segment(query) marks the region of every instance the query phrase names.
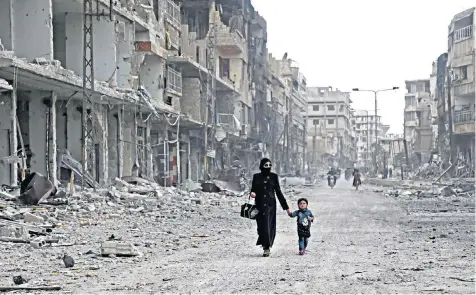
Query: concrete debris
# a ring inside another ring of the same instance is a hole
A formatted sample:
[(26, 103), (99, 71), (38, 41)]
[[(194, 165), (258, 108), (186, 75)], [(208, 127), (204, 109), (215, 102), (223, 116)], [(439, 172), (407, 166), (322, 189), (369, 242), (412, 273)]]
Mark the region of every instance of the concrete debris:
[[(474, 198), (475, 194), (475, 190), (474, 179), (470, 178), (466, 179), (452, 179), (446, 183), (435, 183), (423, 182), (403, 181), (392, 181), (393, 188), (385, 192), (385, 196), (398, 197), (405, 197), (405, 196), (422, 198), (441, 197), (470, 197)], [(388, 181), (387, 179), (383, 186), (388, 186)]]
[(74, 259), (70, 256), (69, 256), (65, 253), (63, 257), (63, 261), (66, 268), (69, 268), (74, 267), (75, 263)]
[(113, 255), (119, 257), (129, 257), (138, 256), (139, 252), (132, 243), (124, 244), (119, 243), (114, 241), (106, 241), (108, 242), (104, 242), (101, 246), (101, 255), (104, 256), (109, 256)]
[[(52, 184), (46, 180), (41, 174), (33, 173), (28, 182), (21, 185), (29, 192), (33, 192), (27, 200), (34, 200), (21, 203), (6, 203), (0, 206), (0, 242), (13, 243), (17, 245), (28, 244), (30, 248), (40, 250), (44, 248), (72, 246), (79, 242), (73, 233), (81, 227), (93, 228), (109, 220), (117, 223), (127, 215), (133, 215), (136, 221), (127, 226), (133, 231), (140, 232), (144, 230), (144, 220), (149, 220), (148, 224), (161, 224), (165, 220), (176, 220), (180, 222), (182, 218), (186, 218), (192, 214), (202, 215), (205, 210), (209, 210), (214, 207), (227, 208), (240, 207), (237, 198), (242, 198), (246, 193), (218, 189), (220, 192), (207, 193), (200, 191), (188, 191), (172, 187), (162, 187), (152, 181), (135, 176), (130, 176), (115, 180), (115, 185), (108, 189), (85, 189), (82, 193), (78, 187), (72, 196), (67, 196), (62, 187), (58, 189), (58, 195), (62, 199), (51, 199), (34, 207), (25, 203), (35, 204), (46, 195), (51, 194)], [(114, 234), (110, 234), (108, 238), (101, 241), (96, 240), (90, 242), (100, 242), (100, 250), (101, 256), (132, 257), (141, 257), (141, 253), (136, 246), (152, 247), (148, 241), (137, 243), (126, 241)], [(89, 249), (91, 254), (99, 251)], [(190, 187), (199, 187), (194, 182)], [(194, 235), (191, 231), (189, 236)]]
[(37, 205), (40, 201), (49, 197), (56, 193), (56, 188), (51, 181), (49, 181), (46, 177), (39, 173), (33, 172), (26, 177), (24, 181), (22, 181), (20, 191), (21, 195), (17, 199), (17, 203), (25, 205)]
[(27, 223), (42, 223), (44, 222), (44, 218), (40, 216), (27, 212), (23, 214), (24, 222)]

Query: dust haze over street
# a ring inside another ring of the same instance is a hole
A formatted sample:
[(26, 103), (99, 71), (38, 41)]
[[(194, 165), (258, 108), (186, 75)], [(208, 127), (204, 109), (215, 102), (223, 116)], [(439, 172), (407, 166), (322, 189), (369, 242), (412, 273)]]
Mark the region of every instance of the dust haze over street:
[[(439, 197), (428, 198), (388, 197), (372, 186), (364, 186), (361, 191), (356, 191), (342, 178), (332, 190), (326, 186), (312, 188), (299, 186), (285, 188), (288, 203), (295, 209), (297, 199), (303, 196), (309, 198), (309, 207), (316, 217), (312, 230), (308, 254), (297, 256), (296, 222), (282, 211), (278, 212), (277, 238), (269, 258), (264, 258), (260, 249), (254, 245), (256, 241), (256, 226), (254, 222), (239, 217), (238, 207), (220, 207), (204, 205), (179, 205), (170, 209), (182, 217), (161, 219), (150, 214), (136, 213), (121, 220), (104, 218), (96, 224), (79, 226), (70, 238), (76, 241), (76, 245), (62, 248), (76, 258), (76, 267), (65, 270), (60, 259), (62, 251), (55, 247), (47, 247), (37, 251), (30, 251), (28, 246), (2, 245), (2, 254), (10, 259), (2, 259), (0, 275), (3, 280), (11, 279), (12, 272), (23, 273), (27, 277), (58, 283), (63, 286), (63, 292), (109, 294), (141, 292), (186, 293), (273, 293), (280, 294), (299, 293), (439, 293), (443, 292), (466, 294), (474, 292), (474, 198), (456, 198), (443, 200)], [(101, 257), (96, 250), (99, 243), (112, 234), (122, 240), (134, 243), (143, 254), (135, 257)]]
[[(466, 294), (475, 292), (475, 186), (476, 8), (473, 0), (431, 2), (419, 1), (245, 0), (0, 0), (0, 292), (47, 294), (188, 294), (447, 293)], [(327, 180), (339, 178), (335, 187)]]

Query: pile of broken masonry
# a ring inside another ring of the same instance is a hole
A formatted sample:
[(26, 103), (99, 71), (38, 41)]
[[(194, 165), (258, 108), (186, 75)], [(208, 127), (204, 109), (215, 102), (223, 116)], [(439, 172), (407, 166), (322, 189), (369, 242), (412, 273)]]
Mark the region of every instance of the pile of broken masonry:
[[(145, 238), (146, 242), (131, 241), (135, 231), (141, 230), (155, 236), (165, 234), (171, 237), (162, 241), (172, 249), (177, 246), (174, 237), (188, 237), (202, 234), (195, 231), (209, 232), (220, 229), (194, 227), (190, 226), (180, 229), (180, 236), (173, 230), (193, 215), (208, 219), (224, 211), (231, 216), (238, 216), (239, 205), (244, 201), (245, 192), (234, 192), (229, 190), (217, 189), (221, 192), (203, 192), (198, 184), (188, 185), (183, 189), (172, 187), (162, 187), (155, 183), (139, 177), (130, 177), (116, 178), (114, 185), (107, 189), (98, 189), (86, 188), (82, 191), (76, 186), (51, 190), (52, 184), (40, 185), (47, 178), (36, 173), (36, 181), (31, 181), (32, 185), (24, 186), (19, 197), (5, 192), (0, 192), (0, 250), (6, 256), (15, 248), (21, 247), (26, 251), (40, 251), (44, 248), (55, 248), (58, 260), (72, 246), (87, 247), (80, 253), (101, 257), (142, 257), (139, 247), (153, 247), (153, 237)], [(0, 280), (0, 290), (60, 290), (59, 286), (48, 280), (27, 281), (18, 279), (18, 273), (12, 273), (10, 278), (16, 277), (5, 284), (5, 277)], [(8, 265), (6, 261), (0, 262), (0, 268), (4, 268), (4, 277)], [(80, 234), (79, 228), (87, 228), (88, 236)], [(97, 266), (91, 265), (87, 269), (93, 269)]]
[[(446, 197), (462, 197), (475, 198), (475, 178), (460, 178), (458, 179), (451, 179), (446, 182), (436, 182), (424, 184), (422, 183), (416, 185), (413, 181), (402, 181), (392, 189), (386, 191), (384, 195), (391, 197), (411, 196), (415, 196), (420, 198), (441, 196)], [(380, 190), (376, 190), (376, 192), (384, 192)]]

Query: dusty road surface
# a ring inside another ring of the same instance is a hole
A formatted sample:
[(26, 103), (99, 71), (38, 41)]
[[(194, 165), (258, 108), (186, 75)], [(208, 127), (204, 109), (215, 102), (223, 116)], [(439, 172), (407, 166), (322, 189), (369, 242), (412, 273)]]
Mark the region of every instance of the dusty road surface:
[[(333, 190), (323, 187), (297, 189), (298, 193), (286, 198), (295, 209), (297, 197), (304, 196), (309, 199), (309, 207), (317, 218), (312, 228), (309, 250), (305, 256), (298, 256), (295, 220), (287, 217), (283, 211), (278, 211), (278, 231), (275, 245), (269, 258), (261, 258), (262, 251), (255, 246), (256, 234), (255, 224), (238, 216), (237, 209), (201, 208), (164, 220), (146, 216), (135, 219), (108, 221), (95, 226), (80, 227), (76, 231), (78, 246), (58, 248), (54, 247), (36, 250), (16, 245), (2, 245), (1, 282), (10, 281), (13, 275), (21, 274), (31, 279), (42, 280), (61, 285), (64, 289), (58, 293), (84, 294), (193, 293), (272, 293), (276, 294), (327, 293), (446, 293), (472, 294), (475, 290), (474, 275), (475, 252), (474, 247), (474, 199), (429, 198), (416, 200), (386, 197), (369, 187), (357, 192), (349, 188), (349, 184), (341, 181)], [(128, 258), (107, 258), (96, 255), (99, 243), (112, 234), (120, 235), (123, 240), (134, 242), (143, 253), (142, 257)], [(76, 266), (70, 270), (63, 267), (60, 257), (64, 251), (76, 258)]]

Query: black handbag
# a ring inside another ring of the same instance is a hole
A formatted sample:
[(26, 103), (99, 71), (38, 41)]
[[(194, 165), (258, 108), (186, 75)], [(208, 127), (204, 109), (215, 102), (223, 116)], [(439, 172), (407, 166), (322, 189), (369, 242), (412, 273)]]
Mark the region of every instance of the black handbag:
[(251, 204), (250, 205), (251, 197), (249, 196), (248, 202), (242, 205), (241, 208), (240, 216), (249, 219), (256, 219), (257, 214), (258, 216), (259, 211), (256, 206), (257, 205)]

